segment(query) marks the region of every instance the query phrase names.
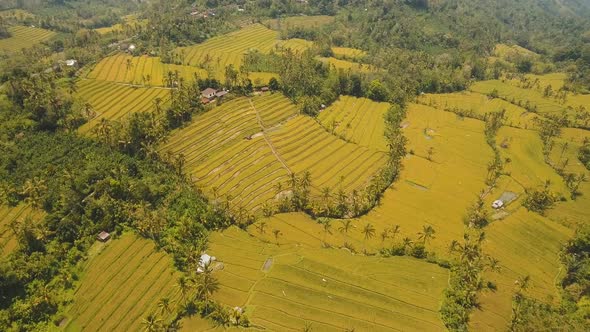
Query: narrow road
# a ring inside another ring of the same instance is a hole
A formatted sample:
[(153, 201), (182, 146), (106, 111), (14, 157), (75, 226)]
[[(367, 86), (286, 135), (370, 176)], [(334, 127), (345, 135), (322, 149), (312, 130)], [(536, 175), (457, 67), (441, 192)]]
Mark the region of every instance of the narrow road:
[(262, 130), (263, 137), (270, 148), (272, 152), (276, 158), (283, 166), (288, 172), (289, 174), (293, 174), (293, 173), (282, 158), (280, 156), (272, 144), (272, 143), (268, 137), (267, 138), (266, 128), (265, 128), (259, 113), (255, 106), (254, 105), (251, 99), (249, 99), (249, 102), (252, 108), (255, 112), (259, 125)]

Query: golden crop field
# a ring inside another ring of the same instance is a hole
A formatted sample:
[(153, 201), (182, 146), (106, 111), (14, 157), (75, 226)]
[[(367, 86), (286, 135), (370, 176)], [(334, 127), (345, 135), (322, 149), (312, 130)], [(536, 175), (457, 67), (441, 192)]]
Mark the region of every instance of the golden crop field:
[[(387, 158), (386, 153), (373, 148), (369, 148), (352, 143), (348, 143), (329, 133), (314, 120), (305, 116), (297, 116), (270, 134), (270, 140), (278, 153), (286, 162), (292, 172), (300, 175), (307, 171), (311, 173), (312, 194), (319, 195), (321, 189), (328, 188), (334, 191), (342, 189), (347, 193), (357, 190), (364, 189), (371, 179), (385, 165)], [(288, 188), (287, 182), (283, 187)]]
[(142, 329), (142, 320), (149, 314), (157, 311), (157, 301), (163, 297), (168, 297), (177, 305), (180, 300), (180, 294), (175, 285), (180, 274), (175, 271), (172, 264), (172, 259), (162, 252), (157, 250), (152, 241), (142, 239), (131, 233), (125, 233), (118, 239), (113, 239), (105, 244), (99, 243), (94, 244), (102, 250), (87, 262), (79, 285), (74, 295), (74, 300), (68, 312), (69, 319), (65, 331), (137, 331)]
[(517, 45), (497, 44), (493, 52), (494, 56), (504, 59), (508, 60), (518, 56), (521, 56), (533, 58), (539, 57), (540, 56), (536, 53), (527, 49)]
[(3, 50), (13, 52), (19, 51), (23, 49), (29, 48), (37, 44), (50, 39), (57, 34), (52, 31), (39, 28), (20, 26), (15, 26), (8, 29), (12, 34), (11, 37), (4, 39), (0, 39), (0, 50)]
[(336, 19), (332, 16), (318, 15), (316, 16), (295, 16), (265, 21), (264, 24), (275, 30), (284, 30), (296, 28), (318, 28), (324, 25), (330, 24)]
[(378, 103), (365, 98), (358, 98), (347, 96), (339, 97), (341, 98), (317, 116), (322, 125), (335, 134), (359, 145), (377, 149), (383, 151), (387, 151), (387, 144), (384, 136), (385, 132), (385, 123), (384, 118), (388, 110), (391, 105), (387, 103)]
[(186, 160), (187, 173), (212, 196), (226, 197), (231, 194), (233, 205), (253, 209), (275, 196), (274, 184), (288, 178), (288, 171), (273, 152), (262, 132), (261, 123), (265, 129), (269, 129), (295, 115), (297, 111), (294, 105), (280, 94), (268, 94), (263, 96), (252, 98), (252, 103), (245, 97), (226, 102), (201, 116), (197, 117), (189, 126), (175, 132), (169, 140), (161, 149), (164, 153), (183, 154)]
[(461, 92), (444, 94), (426, 94), (418, 97), (419, 103), (445, 110), (459, 110), (463, 112), (469, 112), (476, 116), (483, 116), (488, 113), (499, 112), (505, 109), (506, 113), (504, 123), (508, 125), (523, 128), (533, 128), (535, 125), (535, 120), (539, 115), (529, 112), (524, 108), (498, 98), (491, 98), (486, 95), (474, 92), (466, 91)]
[(302, 52), (312, 47), (314, 43), (310, 41), (303, 39), (294, 38), (292, 39), (282, 40), (278, 41), (277, 46), (280, 49), (287, 50), (285, 49), (290, 49), (293, 51), (298, 52)]
[(342, 47), (332, 47), (332, 53), (333, 51), (335, 57), (337, 58), (350, 59), (357, 60), (355, 59), (360, 59), (366, 56), (368, 54), (364, 51), (359, 49)]
[(345, 70), (350, 70), (354, 72), (368, 73), (369, 72), (375, 71), (375, 68), (372, 68), (371, 65), (365, 64), (344, 60), (339, 59), (332, 57), (320, 57), (317, 59), (329, 66), (338, 70), (340, 69)]
[[(376, 228), (376, 236), (368, 242), (379, 248), (382, 242), (378, 235), (386, 228), (390, 229), (396, 225), (401, 225), (397, 241), (406, 236), (415, 241), (424, 224), (432, 226), (436, 232), (435, 238), (426, 247), (436, 251), (438, 255), (446, 256), (449, 242), (462, 239), (463, 233), (463, 217), (468, 207), (476, 201), (478, 193), (484, 189), (488, 163), (493, 159), (492, 149), (485, 142), (483, 122), (466, 118), (458, 118), (455, 114), (416, 104), (409, 104), (407, 117), (404, 123), (404, 134), (408, 139), (408, 151), (413, 152), (404, 159), (402, 172), (394, 185), (386, 191), (380, 205), (354, 223), (361, 239), (360, 231), (368, 222)], [(431, 147), (433, 153), (430, 161), (426, 158)]]
[(231, 228), (221, 233), (213, 233), (210, 237), (209, 253), (216, 256), (224, 265), (224, 269), (214, 273), (221, 283), (220, 291), (213, 296), (219, 301), (231, 307), (239, 306), (244, 308), (252, 324), (268, 330), (299, 331), (308, 324), (316, 331), (342, 331), (346, 329), (391, 331), (402, 329), (406, 331), (436, 331), (444, 328), (438, 312), (443, 290), (447, 285), (448, 271), (433, 264), (405, 257), (388, 258), (356, 256), (344, 251), (333, 249), (320, 250), (316, 247), (283, 245), (279, 237), (279, 245), (263, 242), (236, 228)]
[(167, 79), (169, 74), (178, 72), (179, 77), (187, 81), (193, 81), (195, 74), (202, 78), (207, 77), (207, 71), (196, 67), (167, 64), (162, 63), (159, 57), (140, 56), (132, 56), (127, 54), (119, 53), (119, 54), (102, 59), (87, 76), (87, 78), (108, 81), (139, 85), (162, 86), (169, 86)]
[(170, 96), (170, 91), (163, 88), (152, 88), (134, 87), (106, 81), (94, 80), (87, 79), (79, 81), (78, 86), (77, 96), (86, 102), (90, 104), (92, 112), (94, 116), (89, 121), (79, 128), (79, 132), (85, 134), (89, 133), (104, 119), (112, 121), (120, 120), (131, 113), (151, 111), (154, 109), (156, 100), (160, 100), (160, 105), (165, 106), (169, 100)]
[(267, 53), (277, 46), (278, 33), (269, 29), (259, 24), (255, 24), (231, 33), (209, 39), (203, 43), (191, 46), (177, 48), (176, 52), (184, 64), (193, 66), (197, 66), (213, 73), (215, 77), (223, 77), (227, 66), (232, 63), (236, 70), (240, 68), (245, 53), (251, 50), (257, 50), (263, 53)]
[(124, 22), (125, 23), (119, 23), (109, 27), (98, 28), (94, 30), (100, 34), (107, 34), (112, 32), (115, 33), (122, 32), (123, 30), (124, 25), (133, 26), (140, 25), (138, 26), (143, 26), (147, 25), (148, 21), (148, 20), (144, 19), (140, 20), (134, 15), (127, 15), (122, 18)]
[(25, 204), (21, 204), (12, 208), (4, 205), (0, 205), (0, 257), (4, 257), (13, 251), (19, 246), (10, 225), (15, 222), (18, 223), (33, 221), (37, 221), (44, 217), (45, 213), (41, 210), (35, 209)]
[(549, 297), (556, 301), (559, 296), (556, 283), (562, 271), (559, 255), (562, 245), (574, 234), (571, 230), (539, 215), (521, 208), (505, 219), (494, 222), (486, 228), (486, 238), (484, 246), (484, 251), (500, 261), (500, 271), (487, 273), (486, 278), (497, 284), (497, 291), (483, 291), (479, 298), (482, 310), (474, 310), (471, 319), (471, 327), (474, 331), (503, 330), (509, 325), (512, 307), (512, 298), (516, 290), (515, 280), (528, 275), (531, 279), (531, 285), (526, 294), (542, 301), (547, 301)]
[(380, 151), (344, 141), (329, 133), (313, 120), (303, 116), (295, 116), (298, 111), (291, 102), (280, 94), (271, 94), (251, 99), (241, 98), (227, 102), (202, 116), (195, 119), (192, 124), (172, 135), (171, 139), (160, 148), (163, 153), (184, 154), (188, 174), (213, 197), (231, 197), (234, 206), (255, 210), (278, 194), (276, 187), (279, 183), (285, 191), (289, 189), (288, 182), (290, 172), (300, 175), (307, 171), (311, 172), (312, 192), (318, 195), (321, 188), (329, 187), (335, 190), (341, 188), (347, 192), (365, 187), (373, 175), (385, 164), (386, 154)]

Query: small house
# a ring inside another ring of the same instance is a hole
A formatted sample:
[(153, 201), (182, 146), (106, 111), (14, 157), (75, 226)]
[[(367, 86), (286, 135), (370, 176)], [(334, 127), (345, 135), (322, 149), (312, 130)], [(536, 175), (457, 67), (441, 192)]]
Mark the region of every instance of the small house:
[(201, 96), (210, 100), (214, 98), (217, 92), (218, 91), (212, 88), (207, 88), (201, 92)]
[(503, 207), (504, 206), (504, 202), (501, 200), (497, 200), (492, 203), (492, 207), (495, 209), (499, 209)]
[(65, 65), (69, 67), (72, 67), (77, 65), (78, 61), (74, 59), (69, 59), (65, 61)]
[(268, 92), (269, 91), (269, 87), (265, 86), (261, 88), (261, 91), (264, 92)]
[(203, 273), (212, 262), (216, 261), (216, 257), (208, 255), (208, 254), (205, 253), (201, 255), (198, 266), (197, 271), (197, 273)]
[(109, 240), (110, 238), (110, 234), (104, 231), (102, 231), (97, 235), (97, 239), (102, 242), (105, 242)]
[(130, 46), (129, 44), (128, 51), (132, 53), (136, 50), (136, 46), (133, 44), (131, 44)]

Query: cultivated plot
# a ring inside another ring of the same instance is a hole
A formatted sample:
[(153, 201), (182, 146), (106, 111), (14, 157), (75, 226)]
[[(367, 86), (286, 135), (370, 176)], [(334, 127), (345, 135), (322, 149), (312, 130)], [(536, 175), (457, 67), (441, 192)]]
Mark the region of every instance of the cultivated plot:
[(319, 57), (318, 59), (329, 66), (337, 70), (341, 69), (346, 71), (349, 70), (355, 72), (366, 73), (376, 71), (371, 65), (365, 64), (344, 60), (339, 59), (332, 57)]
[(111, 82), (96, 80), (85, 80), (79, 81), (77, 95), (90, 105), (89, 111), (91, 116), (89, 121), (78, 129), (82, 133), (90, 133), (102, 120), (117, 121), (132, 113), (150, 111), (154, 110), (156, 101), (162, 106), (165, 106), (170, 97), (170, 91), (162, 88), (152, 88), (134, 87)]
[(13, 52), (32, 47), (33, 46), (49, 39), (56, 35), (56, 33), (52, 31), (39, 28), (20, 26), (15, 26), (8, 29), (12, 36), (5, 39), (0, 39), (0, 50), (3, 50)]
[(361, 145), (383, 151), (387, 151), (387, 146), (385, 136), (385, 116), (388, 110), (391, 105), (387, 103), (378, 103), (365, 98), (358, 98), (346, 96), (339, 97), (341, 98), (317, 116), (322, 125), (334, 134), (347, 140)]
[(220, 233), (211, 234), (210, 253), (216, 256), (224, 265), (224, 269), (215, 273), (221, 284), (220, 290), (215, 296), (217, 300), (232, 307), (239, 306), (245, 309), (252, 324), (269, 330), (298, 331), (310, 324), (314, 330), (331, 331), (341, 331), (345, 329), (390, 331), (400, 330), (413, 331), (436, 331), (444, 328), (438, 312), (443, 291), (447, 283), (448, 271), (432, 264), (405, 257), (387, 258), (355, 256), (346, 251), (330, 250), (264, 243), (236, 228), (232, 228)]
[(180, 293), (175, 285), (180, 274), (175, 271), (172, 264), (172, 259), (162, 252), (158, 251), (153, 242), (138, 237), (130, 233), (126, 233), (119, 239), (115, 239), (106, 244), (101, 252), (87, 262), (79, 286), (74, 295), (74, 300), (68, 313), (70, 319), (65, 331), (136, 331), (142, 329), (142, 320), (148, 315), (156, 311), (159, 298), (168, 297), (176, 304), (180, 303)]
[(25, 223), (31, 223), (42, 219), (45, 215), (43, 211), (38, 209), (34, 209), (25, 203), (14, 207), (0, 205), (0, 257), (4, 257), (12, 252), (19, 246), (13, 230), (13, 226), (18, 228), (18, 224)]
[(139, 85), (164, 86), (169, 86), (176, 81), (177, 77), (186, 81), (192, 81), (197, 76), (203, 78), (207, 77), (207, 72), (201, 68), (162, 63), (159, 57), (139, 56), (133, 56), (122, 53), (102, 59), (87, 76), (87, 78), (108, 81)]

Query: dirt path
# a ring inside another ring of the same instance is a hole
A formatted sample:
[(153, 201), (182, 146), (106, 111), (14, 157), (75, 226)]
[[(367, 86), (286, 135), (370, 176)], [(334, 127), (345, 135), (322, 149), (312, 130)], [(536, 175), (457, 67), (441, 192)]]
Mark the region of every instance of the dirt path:
[(264, 126), (261, 118), (258, 111), (254, 105), (251, 99), (249, 99), (249, 102), (252, 108), (255, 112), (260, 128), (261, 126), (263, 136), (266, 142), (270, 148), (272, 152), (276, 158), (283, 166), (288, 172), (289, 174), (293, 174), (293, 173), (275, 149), (267, 135), (266, 130)]

